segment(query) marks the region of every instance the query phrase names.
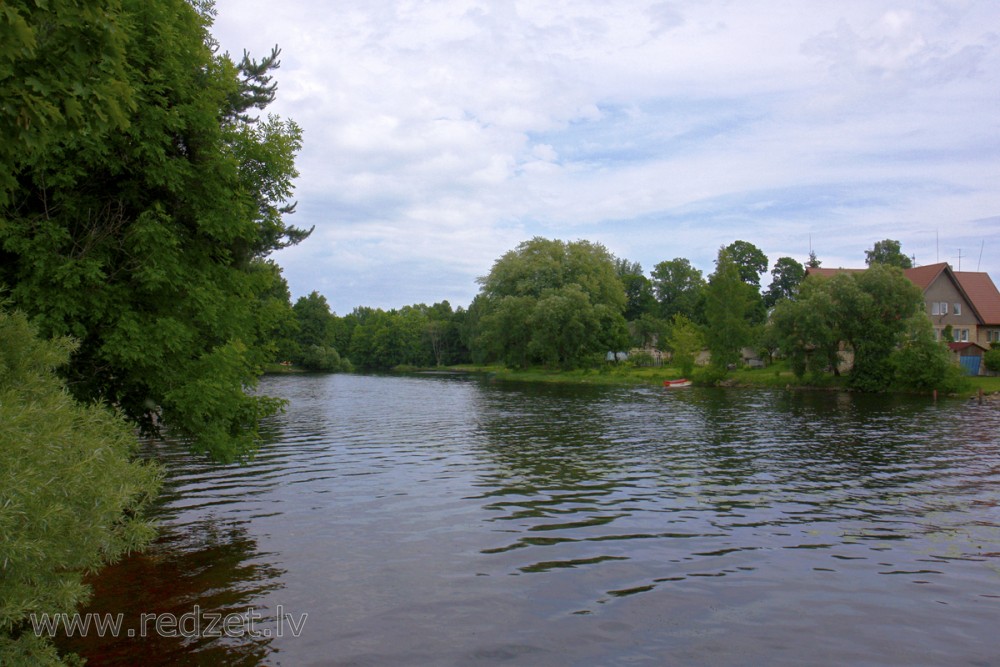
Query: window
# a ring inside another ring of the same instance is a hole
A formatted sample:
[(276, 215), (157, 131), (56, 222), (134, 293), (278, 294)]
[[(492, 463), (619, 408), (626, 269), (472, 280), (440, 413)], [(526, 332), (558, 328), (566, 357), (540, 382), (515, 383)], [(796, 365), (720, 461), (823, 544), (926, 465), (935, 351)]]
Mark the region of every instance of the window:
[(969, 329), (962, 329), (960, 332), (961, 336), (960, 337), (960, 342), (968, 342), (969, 338)]
[(947, 302), (940, 302), (938, 305), (940, 315), (947, 315), (948, 313), (949, 307)]
[(933, 302), (931, 305), (931, 316), (940, 316), (940, 304), (937, 302)]
[(955, 315), (961, 315), (961, 304), (959, 303), (954, 303), (953, 306), (954, 306), (953, 313)]

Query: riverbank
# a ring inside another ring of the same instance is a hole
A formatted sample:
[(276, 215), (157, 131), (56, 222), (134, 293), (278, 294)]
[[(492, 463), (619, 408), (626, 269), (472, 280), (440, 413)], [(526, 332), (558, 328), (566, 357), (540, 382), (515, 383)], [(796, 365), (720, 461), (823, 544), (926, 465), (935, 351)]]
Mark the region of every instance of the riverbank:
[[(398, 367), (393, 372), (404, 373), (459, 373), (485, 375), (497, 381), (600, 385), (643, 385), (660, 386), (666, 381), (684, 377), (679, 369), (667, 366), (655, 367), (636, 367), (625, 365), (610, 365), (599, 368), (564, 370), (535, 367), (517, 370), (498, 365), (463, 364), (443, 367), (419, 368), (410, 366)], [(791, 389), (806, 391), (847, 391), (846, 376), (827, 375), (820, 378), (799, 379), (784, 364), (778, 363), (767, 368), (734, 370), (722, 381), (722, 386), (754, 388)], [(985, 400), (1000, 403), (1000, 377), (969, 377), (969, 387), (955, 395), (961, 398), (977, 398), (981, 390)], [(305, 374), (310, 372), (300, 367), (269, 363), (265, 368), (265, 374)], [(691, 378), (695, 384), (704, 383), (697, 368)]]
[[(446, 368), (452, 372), (485, 374), (499, 381), (533, 382), (602, 385), (662, 385), (664, 381), (683, 377), (678, 369), (671, 367), (632, 367), (625, 365), (608, 366), (598, 369), (554, 370), (542, 368), (515, 370), (501, 366), (485, 365), (459, 365)], [(821, 378), (798, 379), (784, 364), (776, 364), (770, 367), (758, 369), (739, 369), (730, 372), (722, 384), (726, 386), (805, 390), (847, 391), (847, 377), (828, 375)], [(969, 377), (969, 387), (955, 395), (961, 398), (976, 398), (980, 391), (988, 399), (1000, 401), (1000, 377)], [(690, 377), (697, 385), (700, 373), (697, 369)]]

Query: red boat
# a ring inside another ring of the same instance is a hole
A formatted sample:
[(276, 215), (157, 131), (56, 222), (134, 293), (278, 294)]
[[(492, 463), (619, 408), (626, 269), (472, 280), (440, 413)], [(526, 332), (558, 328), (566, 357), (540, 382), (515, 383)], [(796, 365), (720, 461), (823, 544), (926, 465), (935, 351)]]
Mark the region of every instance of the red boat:
[(665, 380), (662, 385), (667, 388), (678, 388), (691, 386), (692, 383), (689, 379), (683, 378), (675, 380)]

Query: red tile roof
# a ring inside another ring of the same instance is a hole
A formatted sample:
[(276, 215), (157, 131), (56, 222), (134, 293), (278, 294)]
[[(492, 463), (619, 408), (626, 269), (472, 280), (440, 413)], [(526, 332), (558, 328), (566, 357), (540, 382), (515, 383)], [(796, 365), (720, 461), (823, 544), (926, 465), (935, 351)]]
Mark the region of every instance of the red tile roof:
[(970, 272), (956, 271), (954, 275), (969, 298), (985, 324), (990, 325), (1000, 325), (1000, 293), (988, 274), (983, 272)]
[(904, 275), (922, 290), (926, 290), (934, 281), (942, 271), (949, 268), (947, 263), (938, 263), (904, 270)]

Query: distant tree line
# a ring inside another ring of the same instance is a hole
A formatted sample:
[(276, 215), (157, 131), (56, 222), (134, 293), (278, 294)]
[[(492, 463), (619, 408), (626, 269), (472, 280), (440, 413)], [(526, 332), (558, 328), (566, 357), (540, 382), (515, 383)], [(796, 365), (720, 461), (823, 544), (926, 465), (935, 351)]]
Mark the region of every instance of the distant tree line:
[(341, 318), (330, 312), (324, 298), (315, 292), (294, 303), (297, 327), (279, 346), (285, 355), (308, 368), (325, 371), (357, 367), (371, 369), (468, 363), (501, 363), (511, 367), (577, 368), (602, 365), (609, 351), (640, 348), (670, 352), (675, 366), (689, 376), (701, 351), (708, 350), (710, 362), (702, 377), (715, 382), (740, 363), (747, 347), (766, 359), (784, 358), (798, 377), (838, 374), (845, 351), (854, 354), (848, 385), (859, 390), (952, 388), (961, 380), (944, 346), (936, 340), (919, 291), (901, 272), (913, 264), (893, 239), (880, 240), (865, 255), (870, 270), (825, 278), (806, 274), (821, 263), (812, 251), (805, 265), (790, 257), (781, 257), (772, 265), (767, 289), (760, 282), (769, 265), (767, 256), (752, 243), (740, 239), (718, 250), (715, 271), (706, 277), (684, 257), (660, 262), (646, 275), (639, 263), (615, 257), (601, 245), (586, 241), (566, 242), (535, 237), (503, 255), (479, 282), (482, 288), (467, 310), (453, 310), (448, 302), (428, 306), (421, 304), (388, 311), (360, 308)]

